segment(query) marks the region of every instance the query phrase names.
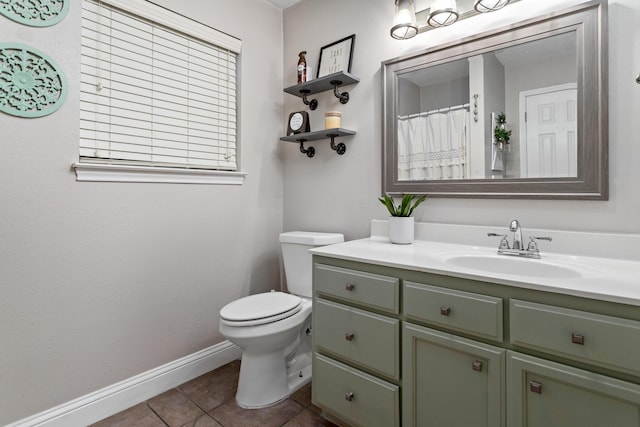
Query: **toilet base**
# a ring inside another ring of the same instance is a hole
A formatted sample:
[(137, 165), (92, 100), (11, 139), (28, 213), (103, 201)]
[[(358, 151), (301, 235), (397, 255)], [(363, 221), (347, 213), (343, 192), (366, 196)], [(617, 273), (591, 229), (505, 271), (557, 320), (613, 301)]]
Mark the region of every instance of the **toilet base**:
[(311, 354), (303, 353), (288, 362), (282, 357), (282, 353), (270, 355), (260, 355), (256, 356), (243, 352), (236, 396), (236, 402), (240, 407), (248, 409), (257, 409), (272, 406), (284, 400), (311, 380)]

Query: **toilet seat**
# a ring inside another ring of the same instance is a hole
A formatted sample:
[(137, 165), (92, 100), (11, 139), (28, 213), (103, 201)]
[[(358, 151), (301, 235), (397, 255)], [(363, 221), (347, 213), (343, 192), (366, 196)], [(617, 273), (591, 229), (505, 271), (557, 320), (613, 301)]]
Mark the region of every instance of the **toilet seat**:
[(281, 292), (267, 292), (241, 298), (230, 303), (223, 307), (220, 311), (220, 317), (223, 322), (230, 326), (255, 326), (275, 322), (291, 316), (300, 311), (302, 307), (302, 300), (298, 297), (294, 295)]

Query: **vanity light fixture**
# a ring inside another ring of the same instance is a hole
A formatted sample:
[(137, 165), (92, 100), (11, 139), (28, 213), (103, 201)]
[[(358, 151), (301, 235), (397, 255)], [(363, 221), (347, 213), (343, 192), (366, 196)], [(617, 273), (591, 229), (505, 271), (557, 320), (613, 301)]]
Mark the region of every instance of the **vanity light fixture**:
[(440, 27), (447, 26), (471, 17), (484, 13), (496, 11), (522, 0), (401, 0), (395, 0), (395, 14), (390, 34), (392, 38), (400, 40), (410, 39), (420, 33), (432, 30)]
[(490, 12), (498, 10), (509, 4), (510, 0), (475, 0), (474, 5), (474, 9), (479, 12), (482, 13)]
[(415, 12), (414, 4), (414, 0), (395, 0), (395, 15), (393, 25), (390, 31), (391, 37), (399, 40), (403, 40), (411, 38), (417, 35), (418, 29)]
[(458, 20), (459, 14), (456, 3), (456, 0), (435, 0), (431, 9), (427, 22), (428, 25), (435, 28), (450, 25), (454, 23)]

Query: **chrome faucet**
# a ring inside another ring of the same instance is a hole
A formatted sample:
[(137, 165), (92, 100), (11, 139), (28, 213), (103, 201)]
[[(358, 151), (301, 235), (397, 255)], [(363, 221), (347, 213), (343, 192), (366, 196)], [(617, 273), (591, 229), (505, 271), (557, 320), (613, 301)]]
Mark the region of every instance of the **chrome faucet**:
[(501, 237), (498, 249), (498, 255), (505, 255), (518, 256), (537, 259), (540, 259), (540, 253), (536, 241), (537, 240), (553, 241), (551, 237), (530, 236), (530, 240), (526, 249), (524, 248), (521, 227), (518, 220), (512, 220), (509, 227), (509, 230), (514, 233), (512, 245), (510, 247), (506, 234), (490, 233), (486, 233), (490, 237)]
[(509, 227), (510, 231), (514, 233), (513, 240), (512, 249), (517, 250), (522, 250), (523, 248), (522, 237), (522, 233), (519, 221), (517, 220), (512, 220)]

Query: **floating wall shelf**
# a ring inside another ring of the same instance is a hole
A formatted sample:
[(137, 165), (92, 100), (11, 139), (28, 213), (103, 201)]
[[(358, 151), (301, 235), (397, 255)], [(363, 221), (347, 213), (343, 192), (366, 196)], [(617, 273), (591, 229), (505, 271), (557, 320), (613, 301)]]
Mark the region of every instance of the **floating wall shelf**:
[(334, 73), (302, 83), (292, 86), (284, 88), (284, 92), (297, 96), (302, 98), (305, 105), (309, 105), (311, 110), (315, 110), (318, 104), (316, 99), (308, 101), (307, 96), (333, 89), (335, 96), (340, 99), (341, 104), (346, 104), (349, 100), (349, 92), (344, 92), (340, 93), (338, 87), (354, 84), (359, 82), (359, 78), (347, 72), (341, 71)]
[(335, 144), (335, 138), (339, 137), (355, 135), (357, 133), (351, 130), (340, 128), (335, 128), (331, 129), (325, 129), (318, 131), (295, 134), (289, 136), (281, 137), (280, 140), (290, 142), (299, 143), (301, 152), (306, 154), (309, 158), (315, 156), (315, 151), (314, 147), (305, 148), (304, 143), (308, 141), (313, 141), (325, 139), (331, 139), (331, 148), (341, 155), (346, 152), (346, 145), (342, 143)]

